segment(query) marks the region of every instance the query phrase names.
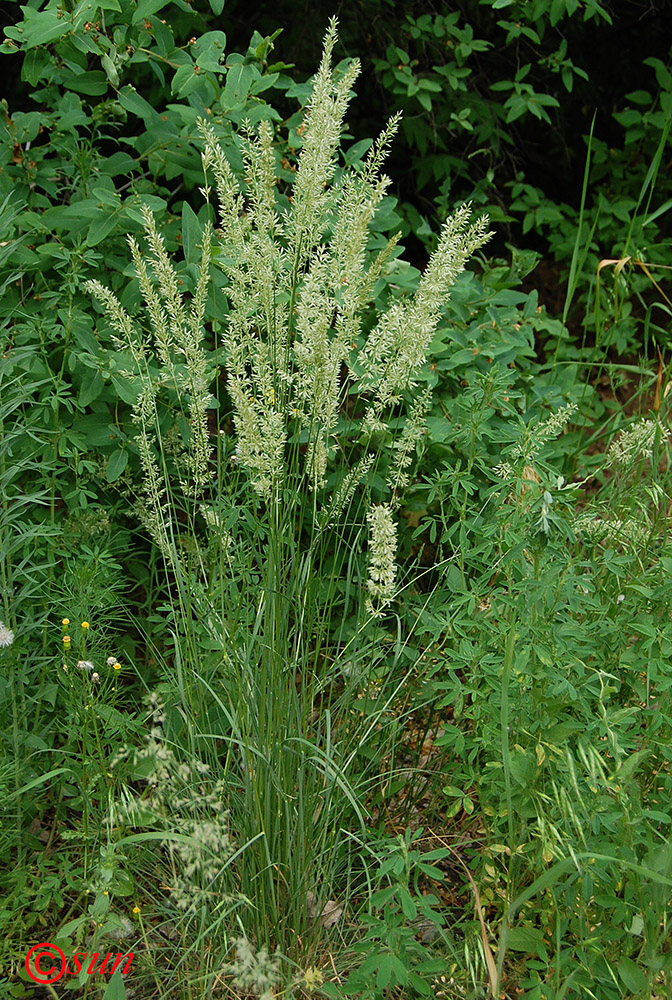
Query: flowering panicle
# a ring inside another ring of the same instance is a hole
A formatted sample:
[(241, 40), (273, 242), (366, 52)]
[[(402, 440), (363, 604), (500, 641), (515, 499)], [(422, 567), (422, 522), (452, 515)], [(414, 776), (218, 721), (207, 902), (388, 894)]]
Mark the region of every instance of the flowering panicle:
[(120, 351), (131, 355), (136, 369), (120, 373), (130, 378), (139, 376), (140, 382), (132, 417), (139, 429), (136, 437), (143, 475), (143, 492), (135, 508), (164, 557), (174, 559), (166, 498), (167, 486), (157, 452), (156, 430), (159, 426), (157, 399), (162, 386), (168, 386), (177, 392), (179, 398), (188, 400), (191, 435), (186, 454), (186, 476), (179, 482), (184, 492), (195, 501), (209, 482), (208, 468), (210, 452), (207, 412), (212, 398), (209, 392), (211, 377), (202, 340), (202, 330), (209, 279), (212, 234), (209, 225), (204, 228), (201, 263), (192, 301), (187, 304), (180, 293), (178, 279), (150, 209), (143, 205), (145, 236), (150, 252), (145, 260), (135, 237), (129, 236), (130, 249), (152, 329), (154, 351), (161, 365), (161, 374), (157, 377), (150, 372), (150, 344), (133, 322), (115, 295), (97, 281), (87, 281), (86, 288), (100, 302), (115, 333), (115, 342)]
[(629, 550), (646, 544), (655, 529), (655, 520), (666, 512), (668, 499), (661, 483), (654, 480), (638, 481), (641, 463), (652, 460), (656, 446), (669, 441), (669, 431), (658, 419), (641, 419), (629, 427), (619, 432), (612, 441), (606, 455), (605, 468), (614, 470), (618, 474), (612, 481), (613, 488), (608, 505), (597, 504), (584, 510), (577, 520), (576, 531), (592, 542), (622, 546)]
[(387, 485), (395, 495), (408, 485), (408, 476), (405, 470), (410, 466), (414, 452), (418, 443), (423, 437), (426, 431), (425, 418), (431, 406), (432, 390), (428, 386), (413, 404), (399, 439), (395, 444), (395, 457), (393, 463), (394, 468), (387, 480)]
[(343, 476), (337, 490), (332, 496), (329, 502), (320, 513), (318, 525), (320, 531), (335, 523), (351, 499), (358, 485), (365, 480), (375, 461), (375, 454), (367, 453)]
[(367, 602), (367, 611), (376, 617), (380, 617), (384, 608), (394, 598), (396, 578), (396, 563), (397, 529), (392, 517), (391, 507), (387, 504), (373, 505), (366, 516), (369, 526), (369, 578), (367, 584), (369, 595)]
[(642, 419), (628, 428), (623, 430), (614, 438), (607, 452), (607, 466), (622, 472), (627, 470), (641, 461), (651, 459), (657, 435), (661, 440), (669, 437), (669, 432), (658, 420)]
[(364, 418), (365, 434), (386, 425), (385, 410), (398, 402), (424, 360), (449, 288), (472, 253), (488, 239), (487, 218), (469, 225), (470, 207), (466, 204), (447, 221), (416, 294), (409, 301), (393, 304), (382, 316), (362, 348), (355, 347), (361, 335), (362, 316), (398, 237), (393, 237), (377, 256), (367, 250), (370, 224), (390, 182), (379, 172), (400, 120), (395, 115), (373, 145), (360, 171), (348, 169), (334, 185), (335, 154), (358, 65), (355, 61), (337, 80), (330, 63), (336, 38), (336, 21), (331, 20), (302, 128), (302, 146), (289, 209), (280, 218), (275, 199), (271, 124), (263, 121), (255, 134), (246, 127), (242, 142), (246, 176), (245, 197), (225, 158), (213, 128), (203, 121), (198, 124), (204, 140), (203, 170), (213, 169), (220, 207), (223, 256), (218, 260), (227, 275), (230, 308), (221, 341), (227, 357), (227, 378), (238, 439), (237, 458), (249, 471), (254, 489), (267, 500), (284, 478), (288, 420), (298, 419), (307, 437), (304, 470), (309, 488), (323, 489), (331, 442), (344, 404), (343, 370), (354, 373), (369, 409)]
[(404, 389), (414, 385), (413, 376), (426, 359), (427, 351), (439, 319), (441, 307), (446, 303), (449, 289), (463, 270), (469, 257), (490, 238), (491, 233), (487, 231), (488, 218), (484, 216), (472, 225), (467, 225), (472, 210), (470, 204), (464, 204), (443, 225), (437, 248), (432, 255), (415, 294), (409, 302), (399, 302), (386, 312), (370, 335), (360, 357), (366, 375), (364, 381), (375, 387), (373, 408), (378, 415), (388, 405), (398, 402)]
[(558, 437), (578, 408), (575, 403), (568, 403), (539, 423), (527, 429), (522, 439), (512, 450), (513, 459), (523, 459), (526, 464), (531, 463), (536, 455), (540, 452), (546, 441)]
[[(205, 898), (222, 897), (218, 882), (236, 848), (229, 834), (227, 813), (223, 805), (227, 789), (225, 780), (209, 781), (209, 767), (201, 761), (179, 762), (164, 735), (165, 708), (160, 696), (152, 691), (148, 697), (150, 730), (141, 748), (122, 747), (110, 762), (112, 770), (126, 760), (135, 768), (141, 766), (148, 792), (140, 799), (131, 799), (115, 806), (118, 819), (132, 826), (152, 826), (169, 834), (162, 842), (167, 849), (172, 869), (171, 903), (186, 914), (193, 914), (199, 910)], [(178, 831), (182, 837), (176, 841), (171, 835)]]
[(343, 121), (350, 98), (351, 89), (360, 71), (360, 62), (354, 59), (339, 81), (335, 83), (331, 63), (332, 52), (337, 38), (336, 19), (332, 17), (325, 38), (322, 59), (313, 83), (313, 89), (304, 120), (303, 144), (293, 190), (293, 211), (286, 216), (284, 231), (293, 248), (293, 268), (297, 273), (309, 259), (313, 250), (321, 239), (326, 222), (330, 197), (328, 186), (333, 176), (336, 164), (335, 154), (342, 131)]
[[(299, 135), (301, 147), (290, 195), (277, 193), (273, 124), (242, 125), (238, 137), (244, 168), (244, 184), (234, 175), (214, 127), (203, 119), (197, 124), (203, 140), (204, 196), (210, 198), (210, 174), (218, 198), (219, 227), (214, 234), (205, 226), (201, 266), (191, 301), (181, 295), (179, 279), (149, 209), (143, 211), (147, 253), (131, 238), (131, 252), (151, 326), (151, 337), (141, 335), (115, 296), (94, 281), (87, 286), (102, 304), (123, 352), (132, 358), (140, 389), (133, 409), (143, 480), (138, 509), (144, 524), (172, 567), (192, 577), (191, 566), (199, 564), (204, 576), (189, 581), (192, 594), (203, 594), (203, 620), (209, 621), (206, 562), (197, 548), (176, 547), (180, 523), (173, 512), (177, 481), (193, 515), (199, 511), (219, 551), (231, 549), (230, 539), (215, 520), (209, 473), (210, 446), (207, 417), (213, 373), (208, 366), (203, 331), (212, 239), (217, 241), (216, 264), (226, 275), (227, 308), (218, 335), (236, 439), (234, 462), (246, 474), (248, 484), (266, 504), (313, 491), (316, 533), (335, 522), (374, 466), (376, 447), (394, 445), (393, 409), (416, 383), (450, 288), (471, 254), (488, 239), (487, 218), (470, 223), (471, 207), (465, 204), (447, 220), (415, 294), (390, 305), (370, 324), (367, 317), (399, 238), (395, 234), (380, 251), (370, 249), (371, 224), (390, 184), (381, 169), (400, 120), (393, 116), (360, 164), (336, 172), (338, 147), (359, 64), (354, 60), (341, 72), (332, 68), (337, 22), (332, 18)], [(425, 392), (411, 408), (390, 458), (394, 464), (385, 484), (394, 498), (370, 511), (371, 547), (369, 602), (378, 611), (394, 594), (396, 533), (391, 513), (408, 481), (408, 470), (421, 435), (430, 397)], [(188, 422), (173, 422), (188, 446), (159, 435), (158, 403), (164, 390), (188, 402)], [(328, 473), (336, 455), (343, 456), (344, 475), (334, 483)]]
[(234, 942), (236, 956), (234, 960), (226, 964), (222, 970), (223, 974), (231, 976), (236, 987), (243, 992), (250, 992), (259, 996), (259, 1000), (272, 1000), (275, 995), (273, 988), (280, 980), (280, 960), (279, 955), (270, 956), (266, 949), (255, 950), (247, 938), (243, 937)]
[(626, 518), (602, 518), (590, 512), (579, 516), (575, 525), (576, 532), (592, 542), (608, 542), (612, 544), (629, 546), (635, 544), (643, 544), (650, 536), (651, 527), (646, 519)]

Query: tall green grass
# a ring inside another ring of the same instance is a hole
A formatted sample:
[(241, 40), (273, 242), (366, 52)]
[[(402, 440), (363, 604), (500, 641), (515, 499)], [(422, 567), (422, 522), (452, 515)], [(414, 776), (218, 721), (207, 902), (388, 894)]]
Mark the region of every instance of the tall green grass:
[[(144, 214), (148, 254), (129, 241), (151, 331), (130, 317), (114, 295), (97, 282), (88, 282), (114, 331), (133, 405), (142, 478), (135, 510), (163, 557), (174, 654), (163, 666), (173, 702), (161, 735), (223, 777), (228, 830), (239, 851), (220, 883), (248, 904), (236, 910), (242, 947), (309, 964), (316, 958), (330, 913), (362, 874), (357, 845), (368, 824), (365, 802), (372, 783), (381, 782), (380, 742), (393, 689), (366, 715), (356, 706), (382, 659), (376, 623), (397, 593), (395, 511), (400, 502), (430, 399), (425, 392), (414, 401), (413, 389), (450, 287), (473, 251), (487, 239), (485, 219), (470, 225), (468, 206), (449, 219), (415, 294), (374, 317), (370, 308), (397, 238), (377, 253), (368, 250), (369, 228), (389, 182), (379, 172), (398, 121), (390, 122), (359, 169), (336, 173), (336, 155), (358, 62), (337, 74), (330, 66), (336, 31), (332, 21), (302, 129), (302, 146), (290, 200), (277, 198), (272, 129), (267, 121), (242, 136), (246, 188), (237, 183), (212, 129), (203, 122), (205, 192), (209, 197), (212, 171), (219, 202), (219, 229), (205, 225), (199, 271), (185, 296), (149, 211)], [(216, 372), (204, 341), (203, 318), (212, 261), (226, 273), (228, 309), (217, 344), (226, 375), (224, 404), (230, 405), (235, 433), (210, 437), (211, 385)], [(375, 735), (377, 752), (366, 749)]]

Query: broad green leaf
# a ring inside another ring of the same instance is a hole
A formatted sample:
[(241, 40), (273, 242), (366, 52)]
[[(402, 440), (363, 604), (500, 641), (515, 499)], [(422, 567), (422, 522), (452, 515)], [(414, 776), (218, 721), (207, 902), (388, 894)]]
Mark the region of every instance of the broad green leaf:
[(545, 958), (546, 952), (542, 931), (538, 928), (527, 926), (509, 928), (506, 939), (507, 947), (514, 951), (537, 954), (541, 958)]
[(21, 78), (33, 86), (36, 86), (41, 77), (44, 70), (50, 61), (48, 51), (43, 48), (35, 48), (26, 53), (23, 63), (21, 73)]
[(552, 26), (555, 26), (558, 22), (564, 16), (566, 7), (565, 0), (553, 0), (550, 11), (550, 22)]
[(115, 482), (123, 473), (128, 463), (128, 452), (123, 449), (118, 449), (109, 456), (106, 465), (106, 478), (109, 483)]
[(135, 24), (146, 19), (160, 10), (169, 5), (170, 0), (142, 0), (138, 4), (132, 18), (132, 24)]
[(157, 112), (131, 85), (125, 85), (118, 93), (118, 99), (123, 108), (144, 119), (153, 119), (159, 116)]
[(215, 15), (220, 15), (224, 7), (225, 0), (209, 0), (211, 9)]
[(431, 985), (424, 980), (418, 973), (409, 970), (408, 977), (408, 982), (421, 996), (432, 997), (436, 995)]
[(132, 220), (136, 222), (142, 227), (144, 227), (144, 219), (140, 205), (146, 205), (156, 214), (165, 211), (167, 204), (165, 200), (157, 196), (143, 193), (142, 198), (133, 201), (127, 200), (124, 206), (124, 211)]
[(649, 996), (649, 983), (646, 975), (633, 960), (626, 956), (620, 958), (617, 966), (620, 977), (629, 991), (635, 995), (639, 994)]
[(91, 96), (101, 96), (107, 92), (108, 86), (108, 80), (105, 74), (99, 70), (94, 70), (89, 72), (85, 72), (76, 76), (72, 77), (64, 82), (64, 86), (68, 89)]
[(81, 385), (79, 397), (79, 402), (82, 407), (86, 407), (100, 395), (104, 387), (104, 380), (100, 372), (96, 370), (89, 370), (86, 375)]
[(439, 443), (444, 441), (448, 438), (452, 431), (449, 421), (443, 417), (428, 417), (426, 423), (430, 441)]
[(111, 380), (115, 391), (122, 401), (130, 405), (134, 405), (137, 401), (139, 393), (139, 387), (127, 379), (116, 375), (112, 375)]
[(419, 103), (430, 113), (432, 109), (432, 102), (431, 98), (427, 92), (423, 91), (419, 91), (416, 96)]
[(112, 177), (122, 174), (129, 174), (136, 168), (137, 164), (135, 160), (127, 153), (122, 151), (117, 151), (102, 161), (100, 167), (101, 175), (105, 175)]
[(188, 263), (196, 262), (198, 256), (196, 247), (201, 238), (202, 233), (200, 224), (196, 215), (186, 201), (184, 202), (182, 212), (182, 231), (184, 254)]
[(536, 773), (536, 761), (532, 756), (519, 751), (515, 751), (511, 753), (510, 762), (510, 768), (513, 778), (522, 786), (527, 787), (534, 778)]
[(179, 67), (173, 77), (171, 85), (171, 93), (176, 96), (181, 97), (186, 96), (198, 87), (199, 83), (198, 76), (193, 63), (190, 62)]
[(15, 112), (11, 118), (16, 129), (14, 136), (14, 141), (21, 143), (32, 142), (38, 135), (41, 122), (41, 116), (39, 112)]
[(417, 907), (412, 897), (408, 891), (401, 886), (398, 891), (398, 898), (401, 904), (402, 910), (407, 919), (411, 921), (415, 920), (417, 916)]
[(115, 65), (111, 57), (106, 53), (101, 56), (101, 65), (108, 79), (112, 86), (117, 87), (119, 83), (119, 76)]
[(70, 22), (65, 18), (59, 18), (56, 12), (48, 10), (39, 13), (34, 16), (29, 16), (27, 12), (30, 8), (23, 8), (27, 18), (24, 22), (22, 38), (26, 49), (50, 43), (60, 38), (70, 30)]
[(191, 48), (191, 54), (195, 62), (201, 69), (213, 72), (225, 73), (225, 67), (220, 64), (225, 52), (226, 36), (223, 31), (211, 31), (203, 34)]
[(91, 247), (96, 246), (105, 239), (116, 226), (118, 219), (118, 213), (112, 210), (103, 214), (91, 224), (86, 237), (86, 244)]
[(127, 996), (123, 979), (119, 968), (117, 968), (111, 978), (103, 995), (103, 1000), (127, 1000)]
[(239, 63), (230, 67), (227, 74), (226, 83), (221, 99), (221, 105), (224, 110), (232, 110), (242, 106), (246, 102), (254, 75), (252, 67)]
[(380, 956), (378, 963), (378, 969), (376, 979), (376, 984), (379, 990), (384, 990), (389, 983), (392, 976), (392, 970), (391, 955), (387, 953)]

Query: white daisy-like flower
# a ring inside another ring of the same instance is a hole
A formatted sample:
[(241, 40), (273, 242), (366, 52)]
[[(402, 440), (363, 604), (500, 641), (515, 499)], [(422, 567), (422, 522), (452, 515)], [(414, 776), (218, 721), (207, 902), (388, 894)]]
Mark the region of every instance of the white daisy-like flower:
[(99, 682), (100, 678), (99, 674), (96, 672), (94, 672), (91, 678), (93, 682)]
[(117, 662), (117, 658), (115, 656), (111, 656), (107, 658), (106, 663), (108, 666), (112, 666)]
[(0, 648), (5, 648), (11, 646), (14, 641), (14, 632), (3, 624), (0, 620)]
[(94, 669), (94, 665), (92, 661), (87, 661), (81, 660), (76, 664), (80, 670), (84, 670), (91, 671)]

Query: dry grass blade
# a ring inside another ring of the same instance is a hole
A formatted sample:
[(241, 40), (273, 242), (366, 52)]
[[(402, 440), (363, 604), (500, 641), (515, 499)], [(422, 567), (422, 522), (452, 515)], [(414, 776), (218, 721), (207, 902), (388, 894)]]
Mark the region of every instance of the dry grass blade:
[(488, 975), (490, 991), (493, 998), (498, 997), (497, 971), (493, 953), (488, 941), (487, 930), (483, 915), (478, 888), (467, 866), (457, 852), (438, 835), (433, 831), (429, 832), (454, 856), (465, 872), (472, 888), (474, 894), (476, 910), (481, 929), (481, 934)]

